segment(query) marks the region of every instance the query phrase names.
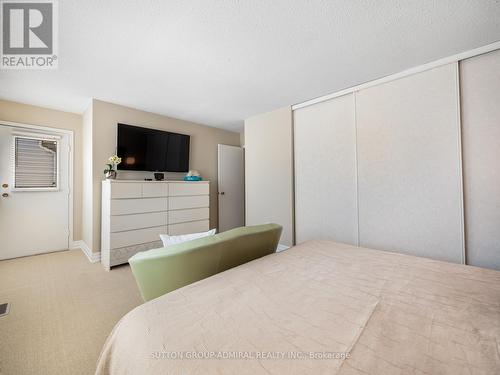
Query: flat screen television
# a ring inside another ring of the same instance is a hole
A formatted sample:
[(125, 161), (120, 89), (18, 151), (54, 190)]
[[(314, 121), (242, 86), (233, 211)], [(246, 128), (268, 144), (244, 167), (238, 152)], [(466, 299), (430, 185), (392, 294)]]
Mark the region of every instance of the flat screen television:
[(176, 133), (122, 124), (118, 124), (117, 141), (117, 155), (122, 158), (122, 162), (118, 166), (119, 170), (172, 172), (187, 172), (189, 169), (189, 158), (190, 136)]

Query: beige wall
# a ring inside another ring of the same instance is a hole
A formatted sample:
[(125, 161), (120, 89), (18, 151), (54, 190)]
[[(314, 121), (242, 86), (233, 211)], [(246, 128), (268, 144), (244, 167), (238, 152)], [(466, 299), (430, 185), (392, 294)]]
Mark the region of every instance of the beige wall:
[[(198, 170), (204, 178), (211, 181), (210, 196), (210, 228), (216, 228), (218, 219), (217, 212), (217, 143), (240, 146), (240, 134), (155, 114), (93, 99), (91, 111), (92, 124), (90, 133), (85, 125), (86, 143), (92, 140), (92, 151), (85, 144), (84, 149), (92, 154), (92, 204), (86, 202), (86, 206), (91, 207), (93, 220), (92, 228), (87, 228), (88, 224), (87, 219), (84, 223), (84, 233), (93, 236), (92, 243), (86, 242), (93, 252), (100, 251), (101, 182), (103, 178), (103, 169), (108, 157), (115, 153), (116, 147), (116, 141), (117, 123), (121, 123), (165, 130), (191, 135), (190, 154), (190, 168)], [(85, 194), (89, 193), (90, 187), (86, 183)], [(137, 178), (144, 178), (145, 174), (136, 174)], [(177, 174), (176, 178), (182, 178), (183, 174)]]
[(73, 240), (81, 240), (82, 195), (82, 131), (81, 127), (82, 121), (82, 115), (29, 105), (10, 101), (0, 100), (0, 120), (14, 122), (24, 124), (36, 125), (73, 131), (74, 135), (74, 141), (73, 184)]
[(92, 144), (93, 146), (92, 137), (92, 105), (90, 105), (88, 109), (84, 112), (82, 120), (82, 153), (86, 156), (83, 160), (82, 165), (83, 174), (82, 179), (82, 216), (81, 220), (82, 224), (82, 239), (88, 246), (93, 243), (93, 185)]
[(280, 243), (290, 246), (293, 244), (293, 173), (292, 150), (292, 113), (290, 107), (286, 107), (245, 120), (245, 131), (244, 135), (245, 149), (245, 168), (246, 224), (249, 225), (273, 222), (283, 225), (283, 233)]

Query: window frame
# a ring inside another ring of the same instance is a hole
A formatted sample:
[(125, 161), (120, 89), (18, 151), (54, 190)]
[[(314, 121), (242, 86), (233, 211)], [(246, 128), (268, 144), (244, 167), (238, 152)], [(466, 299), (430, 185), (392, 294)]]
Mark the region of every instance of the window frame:
[[(60, 185), (60, 143), (61, 137), (53, 135), (46, 134), (30, 133), (24, 133), (16, 132), (12, 134), (12, 172), (13, 176), (11, 192), (57, 192), (61, 190)], [(49, 141), (56, 142), (56, 187), (16, 187), (16, 140), (18, 138), (35, 140), (42, 141)]]

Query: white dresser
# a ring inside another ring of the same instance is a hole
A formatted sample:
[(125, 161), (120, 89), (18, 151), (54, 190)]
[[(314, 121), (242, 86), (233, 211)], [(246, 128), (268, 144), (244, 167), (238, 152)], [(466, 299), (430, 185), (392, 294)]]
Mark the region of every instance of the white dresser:
[(160, 234), (178, 235), (205, 231), (209, 230), (209, 181), (194, 182), (174, 181), (141, 181), (119, 180), (107, 180), (102, 182), (102, 213), (101, 262), (108, 271), (113, 266), (127, 262), (129, 258), (138, 252), (161, 247)]

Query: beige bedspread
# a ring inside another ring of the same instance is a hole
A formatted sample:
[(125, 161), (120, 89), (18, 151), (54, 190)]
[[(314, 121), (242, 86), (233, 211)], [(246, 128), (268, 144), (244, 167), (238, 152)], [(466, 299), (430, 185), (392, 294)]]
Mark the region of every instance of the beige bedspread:
[(500, 272), (361, 248), (323, 241), (311, 241), (283, 252), (259, 259), (170, 293), (134, 309), (118, 323), (105, 344), (98, 365), (97, 374), (418, 374), (500, 374)]

